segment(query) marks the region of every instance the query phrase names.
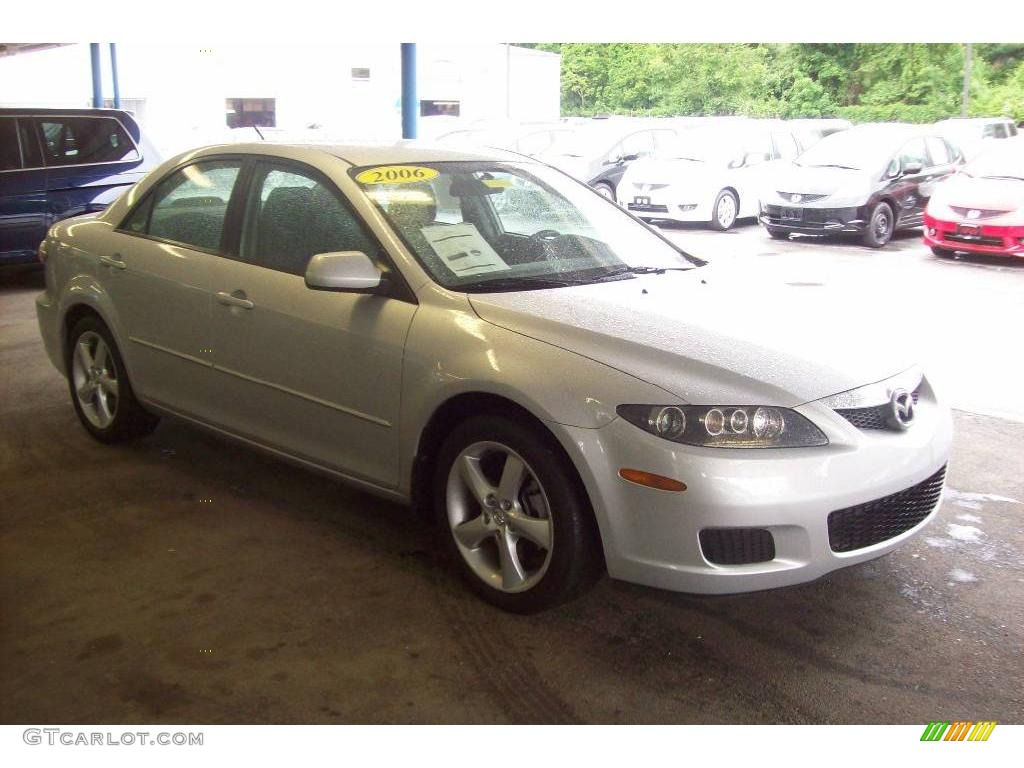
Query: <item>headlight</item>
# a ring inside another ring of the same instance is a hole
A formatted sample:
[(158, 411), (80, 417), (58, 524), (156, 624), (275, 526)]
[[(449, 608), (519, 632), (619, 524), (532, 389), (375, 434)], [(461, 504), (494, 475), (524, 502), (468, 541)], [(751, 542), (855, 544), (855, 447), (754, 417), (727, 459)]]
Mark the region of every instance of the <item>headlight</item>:
[(790, 409), (765, 406), (686, 406), (664, 405), (619, 405), (616, 410), (619, 416), (645, 431), (673, 442), (704, 447), (741, 448), (803, 447), (827, 445), (828, 441), (824, 433), (805, 417)]

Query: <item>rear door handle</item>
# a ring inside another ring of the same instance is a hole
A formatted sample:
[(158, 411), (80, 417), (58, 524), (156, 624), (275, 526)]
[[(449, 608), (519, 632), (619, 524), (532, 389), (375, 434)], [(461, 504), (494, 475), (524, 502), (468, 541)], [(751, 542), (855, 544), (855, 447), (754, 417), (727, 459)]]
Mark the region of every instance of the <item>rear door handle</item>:
[(99, 260), (102, 265), (122, 270), (126, 268), (126, 264), (121, 258), (120, 254), (114, 254), (112, 257), (100, 256)]
[(244, 292), (240, 291), (229, 293), (221, 291), (216, 293), (216, 297), (219, 303), (228, 306), (232, 306), (250, 310), (254, 308), (254, 303), (246, 298)]

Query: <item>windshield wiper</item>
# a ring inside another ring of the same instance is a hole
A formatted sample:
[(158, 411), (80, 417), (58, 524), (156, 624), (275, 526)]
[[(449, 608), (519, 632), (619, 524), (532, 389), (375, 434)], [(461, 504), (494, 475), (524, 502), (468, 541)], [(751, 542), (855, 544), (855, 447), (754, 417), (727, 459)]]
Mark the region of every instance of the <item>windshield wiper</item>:
[(635, 275), (648, 274), (663, 274), (668, 271), (690, 271), (696, 267), (679, 267), (629, 266), (625, 267), (617, 268), (601, 273), (598, 277), (603, 278), (630, 273)]
[(862, 170), (858, 168), (840, 164), (818, 164), (804, 165), (798, 164), (802, 167), (819, 168), (836, 168), (850, 170)]
[(491, 292), (553, 288), (561, 288), (582, 285), (591, 281), (577, 281), (560, 278), (539, 276), (509, 276), (455, 286), (456, 290), (467, 292)]
[(1011, 175), (988, 175), (979, 178), (1002, 180), (1013, 180), (1024, 181), (1024, 177), (1020, 177)]

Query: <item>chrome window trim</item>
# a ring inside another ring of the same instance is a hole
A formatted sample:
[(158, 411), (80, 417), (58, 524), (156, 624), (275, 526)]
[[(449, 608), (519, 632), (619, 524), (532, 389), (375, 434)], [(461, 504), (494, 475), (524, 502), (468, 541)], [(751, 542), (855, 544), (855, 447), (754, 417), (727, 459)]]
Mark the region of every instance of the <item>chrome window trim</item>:
[[(45, 165), (45, 155), (43, 156), (44, 164), (40, 166), (24, 167), (17, 169), (0, 170), (0, 173), (4, 173), (69, 168), (89, 167), (118, 164), (143, 162), (145, 157), (140, 147), (120, 119), (111, 115), (85, 115), (59, 114), (45, 115), (28, 114), (24, 115), (16, 115), (12, 117), (36, 120), (47, 117), (60, 118), (107, 119), (115, 121), (125, 133), (139, 157), (134, 160), (120, 160), (73, 164)], [(22, 162), (24, 162), (24, 154), (22, 154)]]

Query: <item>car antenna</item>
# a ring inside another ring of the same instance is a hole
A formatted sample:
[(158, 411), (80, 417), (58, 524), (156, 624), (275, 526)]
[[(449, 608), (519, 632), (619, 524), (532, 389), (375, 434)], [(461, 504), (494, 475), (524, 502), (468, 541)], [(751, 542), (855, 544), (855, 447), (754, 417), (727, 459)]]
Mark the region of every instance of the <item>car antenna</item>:
[(265, 138), (257, 125), (252, 126), (259, 136), (261, 140), (265, 141)]

